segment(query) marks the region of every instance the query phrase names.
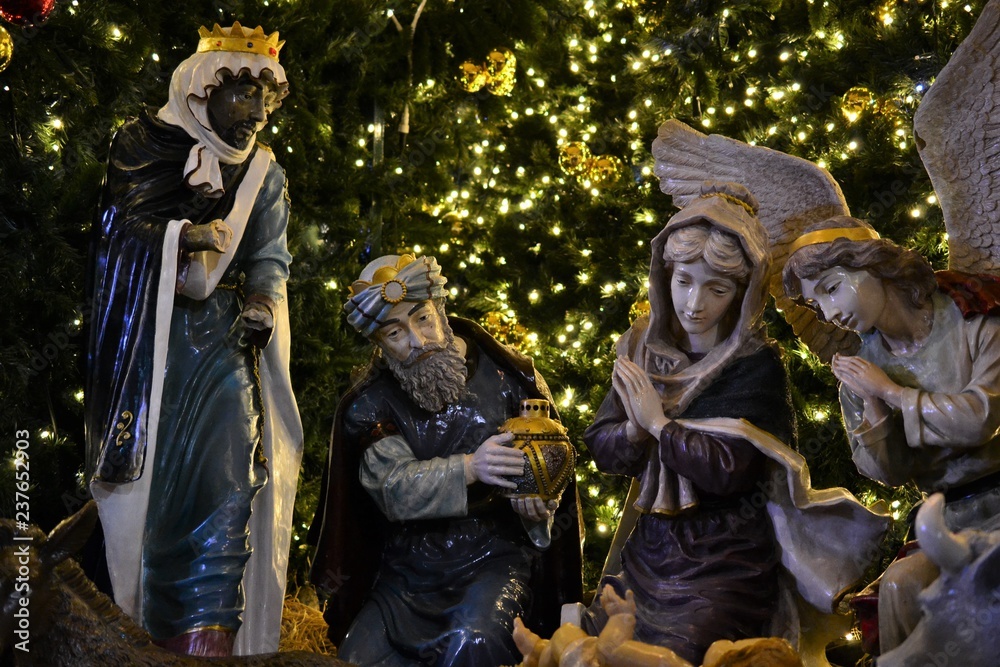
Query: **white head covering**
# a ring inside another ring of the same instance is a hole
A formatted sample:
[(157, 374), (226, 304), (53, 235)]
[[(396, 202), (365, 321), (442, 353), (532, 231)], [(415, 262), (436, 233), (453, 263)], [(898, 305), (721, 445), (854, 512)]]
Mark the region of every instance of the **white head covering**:
[(247, 72), (251, 77), (272, 80), (279, 86), (288, 87), (285, 72), (276, 59), (262, 54), (225, 51), (197, 52), (184, 61), (174, 70), (171, 80), (168, 103), (158, 111), (157, 116), (164, 122), (181, 127), (196, 141), (190, 152), (184, 168), (184, 176), (187, 184), (208, 197), (219, 197), (224, 193), (219, 163), (239, 164), (247, 159), (254, 147), (256, 135), (252, 137), (246, 149), (240, 150), (224, 142), (212, 129), (208, 114), (207, 103), (212, 89), (221, 85), (227, 74), (237, 78)]

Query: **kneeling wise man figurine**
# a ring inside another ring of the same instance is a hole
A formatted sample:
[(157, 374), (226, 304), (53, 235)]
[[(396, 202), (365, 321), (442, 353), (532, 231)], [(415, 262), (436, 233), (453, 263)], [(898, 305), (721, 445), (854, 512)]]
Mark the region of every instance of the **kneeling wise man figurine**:
[(498, 428), (517, 413), (522, 399), (552, 397), (530, 360), (499, 344), (474, 322), (444, 315), (445, 279), (435, 258), (389, 255), (371, 262), (353, 285), (345, 309), (350, 324), (375, 344), (375, 354), (364, 375), (342, 400), (335, 418), (329, 472), (315, 526), (321, 533), (312, 576), (320, 591), (332, 596), (326, 614), (332, 641), (340, 643), (339, 657), (362, 666), (428, 664), (441, 666), (514, 664), (521, 659), (511, 636), (514, 618), (529, 614), (551, 629), (558, 625), (560, 604), (579, 600), (581, 583), (578, 508), (575, 485), (564, 491), (561, 503), (536, 498), (507, 500), (498, 491), (516, 486), (504, 477), (522, 474), (525, 454), (506, 445), (512, 434), (498, 434)]

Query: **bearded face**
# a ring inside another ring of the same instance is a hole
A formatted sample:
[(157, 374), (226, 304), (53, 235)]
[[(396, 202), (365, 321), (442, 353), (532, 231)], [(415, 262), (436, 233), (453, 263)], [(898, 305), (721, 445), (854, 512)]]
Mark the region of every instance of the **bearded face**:
[(403, 388), (420, 407), (431, 412), (437, 412), (460, 398), (465, 390), (467, 375), (464, 356), (458, 348), (442, 307), (426, 300), (417, 304), (402, 302), (389, 311), (386, 323), (376, 335), (388, 367)]
[(420, 407), (431, 412), (438, 412), (446, 406), (459, 400), (464, 392), (467, 379), (467, 370), (464, 357), (455, 344), (454, 336), (448, 326), (445, 344), (429, 344), (423, 348), (414, 351), (406, 361), (399, 361), (391, 357), (387, 357), (387, 364), (393, 375), (407, 393)]

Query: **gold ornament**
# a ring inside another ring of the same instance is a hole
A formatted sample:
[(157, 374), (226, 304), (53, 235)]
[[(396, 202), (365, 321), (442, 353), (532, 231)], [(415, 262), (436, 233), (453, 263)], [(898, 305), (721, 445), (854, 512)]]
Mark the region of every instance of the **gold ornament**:
[(512, 93), (516, 80), (516, 57), (509, 49), (496, 49), (489, 53), (485, 62), (479, 65), (468, 60), (460, 66), (459, 79), (463, 89), (469, 92), (476, 92), (485, 87), (491, 94), (507, 96)]
[(905, 112), (906, 104), (905, 100), (901, 98), (895, 97), (894, 98), (882, 99), (876, 101), (875, 106), (875, 112), (897, 127), (902, 127), (912, 125)]
[(633, 323), (641, 317), (650, 315), (651, 309), (650, 302), (646, 299), (641, 299), (632, 304), (629, 314), (630, 323)]
[(524, 342), (528, 332), (516, 319), (502, 312), (493, 311), (486, 314), (482, 323), (483, 328), (495, 339), (500, 343), (525, 352)]
[(487, 75), (485, 69), (471, 62), (467, 61), (460, 66), (460, 81), (464, 90), (468, 92), (476, 92), (486, 85)]
[(844, 95), (841, 102), (841, 111), (847, 119), (849, 123), (853, 123), (865, 112), (874, 109), (876, 104), (874, 96), (870, 90), (861, 86), (857, 86), (848, 90)]
[(590, 162), (587, 176), (594, 187), (601, 187), (612, 184), (621, 172), (623, 166), (621, 160), (615, 156), (607, 155), (603, 155), (592, 159)]
[(522, 474), (506, 478), (518, 484), (515, 489), (503, 491), (503, 496), (511, 498), (539, 498), (544, 501), (558, 499), (568, 485), (575, 470), (576, 451), (569, 438), (565, 427), (549, 417), (550, 403), (544, 399), (526, 399), (521, 401), (519, 416), (507, 420), (499, 429), (500, 433), (509, 432), (515, 434), (510, 446), (524, 452), (526, 460)]
[(0, 25), (0, 71), (4, 71), (11, 61), (13, 53), (13, 41), (9, 32)]
[(512, 52), (506, 49), (493, 50), (488, 56), (486, 68), (490, 78), (486, 85), (489, 91), (495, 95), (508, 96), (512, 93), (516, 80), (516, 58)]
[(571, 142), (562, 147), (559, 159), (559, 165), (569, 176), (578, 176), (582, 174), (586, 171), (591, 160), (591, 153), (589, 148), (586, 143), (580, 142)]
[(605, 155), (593, 156), (587, 144), (580, 142), (572, 142), (563, 146), (560, 153), (559, 162), (560, 166), (568, 175), (576, 177), (579, 182), (583, 183), (589, 181), (589, 185), (595, 187), (602, 187), (612, 184), (621, 172), (623, 165), (620, 159), (611, 155)]

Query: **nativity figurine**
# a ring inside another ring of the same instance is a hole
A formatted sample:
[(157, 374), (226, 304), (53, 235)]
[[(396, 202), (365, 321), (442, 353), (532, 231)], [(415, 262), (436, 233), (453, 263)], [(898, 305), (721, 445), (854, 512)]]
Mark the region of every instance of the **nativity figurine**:
[[(971, 312), (967, 315), (938, 283), (931, 267), (919, 254), (878, 237), (877, 233), (861, 220), (839, 216), (808, 227), (791, 254), (784, 270), (786, 292), (820, 312), (827, 321), (859, 334), (862, 343), (857, 355), (833, 355), (832, 371), (841, 384), (840, 401), (854, 461), (861, 474), (895, 487), (912, 481), (922, 493), (944, 492), (947, 502), (945, 513), (952, 529), (1000, 530), (1000, 318)], [(882, 653), (897, 647), (913, 631), (923, 614), (916, 597), (938, 577), (938, 567), (919, 549), (891, 564), (879, 582), (879, 639)]]
[[(632, 590), (636, 607), (635, 639), (670, 649), (689, 662), (698, 665), (713, 642), (771, 635), (791, 572), (803, 597), (828, 614), (874, 556), (858, 555), (886, 529), (885, 515), (868, 511), (844, 490), (812, 491), (803, 459), (787, 446), (795, 440), (795, 421), (785, 370), (774, 342), (768, 339), (762, 319), (771, 274), (767, 235), (757, 218), (757, 202), (750, 192), (739, 184), (706, 182), (653, 240), (649, 280), (650, 312), (619, 339), (611, 390), (584, 438), (600, 471), (634, 477), (633, 487), (602, 582), (622, 597)], [(591, 635), (600, 635), (608, 620), (600, 594), (583, 617), (582, 627)], [(837, 545), (830, 548), (828, 530), (838, 531)]]
[(115, 601), (162, 645), (175, 652), (214, 657), (277, 651), (293, 509), (303, 435), (288, 373), (290, 339), (286, 286), (291, 258), (286, 247), (289, 203), (284, 171), (256, 137), (289, 89), (279, 58), (278, 34), (243, 28), (238, 22), (229, 28), (201, 29), (197, 50), (173, 71), (167, 104), (126, 123), (114, 137), (95, 235), (90, 278), (90, 330), (85, 398), (88, 483), (99, 508)]
[(562, 604), (579, 602), (581, 594), (581, 551), (577, 498), (572, 474), (565, 491), (547, 501), (536, 495), (507, 498), (526, 466), (525, 453), (512, 447), (513, 432), (498, 432), (527, 399), (551, 399), (549, 389), (529, 359), (498, 343), (474, 322), (445, 315), (445, 279), (435, 258), (391, 255), (372, 261), (353, 284), (345, 308), (348, 322), (372, 343), (374, 355), (359, 380), (344, 396), (336, 413), (323, 503), (314, 523), (320, 535), (311, 578), (321, 593), (331, 596), (326, 613), (332, 642), (339, 643), (339, 657), (362, 666), (430, 663), (441, 666), (513, 664), (520, 659), (511, 635), (515, 617), (528, 616), (551, 631), (557, 625)]
[[(648, 644), (633, 639), (636, 620), (636, 605), (631, 591), (626, 591), (625, 598), (619, 597), (611, 586), (607, 584), (601, 594), (601, 602), (608, 620), (598, 637), (590, 636), (577, 625), (565, 623), (548, 639), (543, 639), (526, 627), (519, 617), (515, 621), (514, 638), (524, 658), (519, 667), (695, 667), (668, 648)], [(715, 641), (708, 649), (702, 667), (803, 667), (803, 662), (787, 640), (772, 638), (754, 638), (733, 642), (726, 640)]]
[[(761, 219), (768, 232), (771, 251), (783, 279), (772, 281), (772, 295), (799, 338), (822, 359), (830, 362), (840, 385), (841, 408), (854, 462), (861, 474), (890, 486), (912, 484), (923, 493), (944, 492), (944, 515), (950, 529), (1000, 530), (1000, 370), (996, 369), (1000, 327), (1000, 189), (994, 184), (998, 168), (993, 153), (1000, 112), (997, 61), (1000, 55), (1000, 0), (990, 0), (976, 24), (921, 101), (913, 122), (916, 144), (940, 202), (948, 235), (949, 269), (936, 273), (921, 255), (881, 237), (870, 224), (852, 217), (839, 186), (827, 171), (806, 160), (720, 136), (706, 136), (674, 120), (662, 125), (653, 149), (662, 189), (683, 202), (692, 199), (703, 179), (729, 179), (750, 188), (761, 202)], [(878, 583), (878, 642), (884, 654), (900, 645), (927, 612), (918, 601), (918, 594), (937, 578), (939, 568), (917, 549), (891, 564)]]

